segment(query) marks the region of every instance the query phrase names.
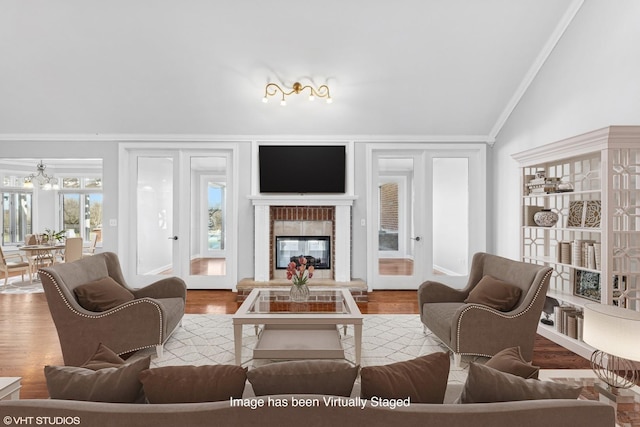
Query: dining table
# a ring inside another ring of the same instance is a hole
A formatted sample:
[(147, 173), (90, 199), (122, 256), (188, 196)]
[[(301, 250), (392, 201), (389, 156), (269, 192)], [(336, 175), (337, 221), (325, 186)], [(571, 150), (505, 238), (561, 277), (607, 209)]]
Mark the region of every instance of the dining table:
[[(19, 247), (19, 250), (25, 252), (31, 266), (33, 273), (37, 273), (37, 270), (48, 263), (53, 264), (55, 261), (55, 256), (66, 248), (64, 244), (56, 244), (52, 245), (46, 244), (37, 244), (35, 245), (26, 245)], [(39, 281), (37, 274), (34, 280)]]

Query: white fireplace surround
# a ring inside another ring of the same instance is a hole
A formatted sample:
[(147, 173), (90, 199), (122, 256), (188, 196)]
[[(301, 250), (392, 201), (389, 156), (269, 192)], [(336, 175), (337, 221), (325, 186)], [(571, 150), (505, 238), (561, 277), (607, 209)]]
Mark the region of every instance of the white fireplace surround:
[(335, 282), (349, 282), (351, 278), (351, 208), (357, 196), (343, 195), (291, 195), (271, 196), (249, 196), (254, 206), (255, 251), (254, 264), (254, 281), (259, 282), (268, 282), (270, 278), (270, 253), (272, 249), (272, 243), (270, 237), (270, 206), (335, 206), (335, 236), (333, 244), (335, 253), (333, 268)]

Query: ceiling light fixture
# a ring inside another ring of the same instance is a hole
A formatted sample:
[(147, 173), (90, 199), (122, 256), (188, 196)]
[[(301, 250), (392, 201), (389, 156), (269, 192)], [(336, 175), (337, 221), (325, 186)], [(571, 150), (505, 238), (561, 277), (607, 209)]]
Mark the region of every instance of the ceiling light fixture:
[(38, 184), (40, 188), (47, 190), (54, 188), (58, 188), (58, 179), (45, 173), (46, 165), (40, 160), (36, 167), (37, 172), (33, 173), (28, 176), (24, 178), (24, 187), (33, 187), (34, 182)]
[(291, 90), (287, 92), (282, 87), (275, 83), (268, 83), (265, 88), (265, 93), (262, 101), (267, 104), (269, 96), (276, 96), (279, 92), (281, 96), (280, 104), (285, 107), (286, 103), (286, 97), (293, 94), (300, 94), (303, 90), (309, 89), (309, 100), (313, 101), (316, 97), (321, 98), (325, 98), (328, 104), (332, 103), (332, 99), (330, 95), (329, 87), (325, 84), (321, 85), (316, 89), (309, 85), (303, 86), (300, 82), (295, 82)]

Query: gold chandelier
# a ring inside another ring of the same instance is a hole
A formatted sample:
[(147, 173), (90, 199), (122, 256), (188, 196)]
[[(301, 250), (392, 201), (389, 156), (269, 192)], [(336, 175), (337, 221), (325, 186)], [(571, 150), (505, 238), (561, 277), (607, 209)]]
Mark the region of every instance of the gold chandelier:
[(332, 99), (330, 95), (329, 87), (325, 84), (321, 85), (317, 89), (309, 85), (303, 86), (300, 82), (295, 82), (291, 90), (287, 92), (282, 87), (275, 83), (268, 83), (265, 88), (265, 93), (262, 101), (267, 104), (269, 96), (275, 96), (279, 94), (281, 95), (280, 105), (285, 106), (286, 104), (286, 97), (293, 94), (299, 94), (309, 88), (309, 100), (313, 101), (316, 97), (321, 98), (325, 98), (328, 104), (332, 103)]

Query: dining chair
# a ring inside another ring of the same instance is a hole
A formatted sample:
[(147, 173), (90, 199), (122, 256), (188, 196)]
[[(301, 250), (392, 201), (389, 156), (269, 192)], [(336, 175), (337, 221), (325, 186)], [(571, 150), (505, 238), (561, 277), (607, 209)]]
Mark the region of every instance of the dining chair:
[[(49, 251), (29, 251), (25, 256), (29, 263), (31, 267), (31, 271), (34, 276), (37, 272), (37, 268), (48, 265), (52, 265), (55, 261), (53, 254)], [(38, 235), (34, 234), (25, 234), (25, 246), (34, 246), (39, 244)]]
[(93, 233), (93, 235), (90, 241), (91, 241), (90, 245), (88, 248), (84, 248), (83, 252), (82, 253), (82, 257), (85, 257), (94, 255), (98, 238), (98, 234), (97, 233)]
[(20, 272), (22, 277), (22, 281), (24, 281), (24, 273), (28, 271), (30, 283), (32, 283), (32, 272), (30, 263), (22, 255), (17, 253), (8, 255), (5, 256), (0, 246), (0, 271), (3, 271), (5, 277), (4, 286), (6, 286), (8, 282), (9, 273), (14, 272)]
[(65, 239), (65, 244), (64, 251), (62, 255), (62, 262), (69, 263), (78, 260), (82, 258), (83, 242), (83, 237), (70, 237)]

